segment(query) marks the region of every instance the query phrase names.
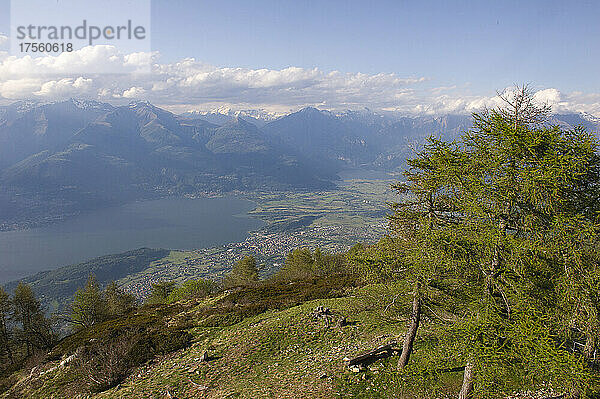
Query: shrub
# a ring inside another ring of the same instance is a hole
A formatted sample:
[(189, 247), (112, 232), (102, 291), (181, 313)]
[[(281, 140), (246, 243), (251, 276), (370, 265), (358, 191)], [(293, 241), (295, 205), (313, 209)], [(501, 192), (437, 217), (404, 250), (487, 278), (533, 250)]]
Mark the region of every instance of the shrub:
[(190, 346), (192, 335), (185, 331), (176, 329), (168, 329), (164, 331), (159, 331), (144, 329), (122, 332), (114, 331), (113, 336), (107, 339), (95, 339), (90, 343), (78, 349), (74, 363), (76, 372), (80, 373), (88, 391), (99, 392), (111, 388), (124, 380), (132, 368), (144, 363), (156, 356), (172, 352)]
[(215, 285), (213, 281), (205, 279), (201, 279), (197, 280), (191, 280), (187, 281), (180, 286), (174, 289), (168, 296), (166, 300), (169, 304), (180, 300), (194, 298), (201, 298), (205, 297), (209, 295), (215, 291)]
[(236, 263), (230, 273), (224, 278), (224, 286), (227, 288), (251, 285), (257, 283), (259, 280), (258, 270), (255, 258), (252, 256), (247, 256)]
[(283, 266), (275, 276), (275, 279), (284, 281), (299, 280), (321, 276), (337, 274), (346, 272), (346, 262), (343, 256), (324, 253), (318, 248), (313, 252), (308, 248), (298, 248), (289, 253)]
[(146, 304), (159, 304), (166, 303), (167, 299), (170, 294), (176, 287), (176, 283), (172, 281), (160, 281), (162, 282), (152, 283), (152, 290), (150, 295), (146, 301)]
[(87, 347), (83, 347), (77, 355), (75, 363), (76, 370), (81, 373), (89, 391), (96, 392), (103, 391), (112, 387), (123, 381), (129, 371), (129, 361), (128, 356), (134, 346), (134, 341), (128, 337), (121, 337), (110, 342), (102, 342), (98, 341)]
[(260, 285), (244, 287), (229, 293), (208, 306), (202, 308), (198, 314), (203, 319), (200, 325), (206, 327), (226, 326), (235, 324), (246, 318), (274, 309), (285, 309), (315, 299), (340, 297), (346, 295), (348, 288), (357, 286), (356, 279), (347, 275), (339, 274), (330, 276), (288, 282), (276, 280), (269, 280)]

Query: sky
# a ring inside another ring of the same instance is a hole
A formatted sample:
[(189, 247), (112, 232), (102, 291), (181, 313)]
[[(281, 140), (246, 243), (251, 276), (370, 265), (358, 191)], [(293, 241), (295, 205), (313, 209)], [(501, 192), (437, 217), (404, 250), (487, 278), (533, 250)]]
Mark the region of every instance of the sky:
[[(151, 53), (136, 56), (139, 62), (151, 60), (151, 74), (137, 74), (132, 57), (105, 46), (83, 50), (60, 60), (25, 60), (5, 54), (10, 28), (9, 0), (0, 0), (0, 103), (23, 99), (52, 100), (67, 97), (80, 97), (116, 102), (142, 98), (178, 111), (221, 108), (250, 108), (282, 113), (310, 104), (326, 109), (363, 108), (410, 113), (469, 112), (493, 100), (496, 92), (517, 83), (529, 83), (542, 101), (550, 102), (557, 111), (584, 111), (600, 116), (600, 80), (598, 76), (600, 57), (600, 2), (594, 1), (353, 1), (325, 0), (317, 1), (287, 0), (225, 1), (152, 0), (151, 17)], [(109, 62), (117, 76), (85, 74), (85, 67), (76, 72), (58, 66)]]

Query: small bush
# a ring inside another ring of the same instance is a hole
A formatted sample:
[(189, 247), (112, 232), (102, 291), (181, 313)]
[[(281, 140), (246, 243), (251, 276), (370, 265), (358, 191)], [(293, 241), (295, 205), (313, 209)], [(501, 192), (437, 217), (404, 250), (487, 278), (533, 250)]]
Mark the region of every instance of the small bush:
[(276, 280), (290, 281), (295, 280), (300, 280), (343, 273), (347, 271), (345, 256), (330, 254), (323, 252), (318, 248), (313, 252), (307, 248), (298, 248), (289, 253), (283, 266), (275, 276)]
[(89, 391), (94, 392), (98, 392), (103, 391), (112, 387), (124, 380), (128, 373), (130, 366), (130, 354), (135, 345), (134, 340), (128, 337), (121, 337), (111, 342), (97, 342), (87, 347), (83, 347), (76, 359), (75, 364), (76, 370), (81, 373)]
[(76, 354), (75, 368), (82, 376), (86, 382), (87, 390), (93, 392), (100, 392), (110, 388), (123, 381), (129, 373), (131, 369), (142, 364), (156, 356), (172, 352), (181, 349), (190, 345), (192, 337), (187, 331), (169, 329), (161, 332), (143, 330), (135, 332), (131, 332), (117, 336), (109, 340), (97, 340), (79, 349)]
[(230, 273), (228, 273), (223, 282), (224, 288), (229, 288), (252, 285), (259, 282), (259, 276), (257, 264), (255, 258), (252, 256), (246, 256), (234, 265)]
[(172, 303), (181, 300), (185, 299), (198, 298), (203, 298), (209, 295), (215, 291), (215, 285), (213, 281), (204, 279), (197, 280), (190, 280), (184, 283), (180, 286), (174, 289), (168, 296), (166, 300), (167, 303)]

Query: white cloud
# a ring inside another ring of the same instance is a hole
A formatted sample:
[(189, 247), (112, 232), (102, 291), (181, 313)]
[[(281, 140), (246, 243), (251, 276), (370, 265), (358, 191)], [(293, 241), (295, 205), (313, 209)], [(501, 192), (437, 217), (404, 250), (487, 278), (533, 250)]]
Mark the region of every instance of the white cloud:
[[(366, 107), (376, 110), (385, 110), (413, 114), (469, 113), (485, 107), (500, 105), (501, 101), (497, 96), (477, 96), (466, 94), (466, 87), (446, 86), (428, 87), (428, 78), (412, 76), (406, 77), (391, 73), (369, 74), (289, 67), (281, 69), (218, 67), (190, 58), (170, 63), (159, 63), (159, 53), (143, 53), (121, 54), (115, 47), (99, 45), (52, 57), (16, 57), (0, 51), (0, 99), (8, 100), (41, 98), (47, 100), (75, 97), (89, 98), (104, 101), (127, 101), (134, 98), (144, 99), (177, 111), (193, 109), (207, 110), (222, 107), (234, 109), (261, 109), (279, 112), (294, 110), (307, 105), (314, 105), (333, 110), (354, 109)], [(537, 101), (550, 104), (556, 112), (583, 111), (600, 116), (600, 95), (587, 93), (564, 93), (555, 88), (545, 88), (534, 94)], [(96, 74), (85, 73), (93, 66), (112, 73)], [(147, 64), (151, 64), (150, 73), (143, 73)]]
[(534, 94), (534, 98), (537, 102), (550, 105), (554, 105), (560, 103), (561, 99), (561, 93), (557, 89), (553, 88), (541, 90)]
[(140, 87), (131, 87), (123, 92), (121, 96), (125, 98), (135, 99), (134, 98), (138, 99), (143, 96), (145, 92), (144, 88)]
[[(411, 87), (426, 81), (423, 77), (400, 77), (394, 74), (381, 74), (371, 75), (359, 73), (325, 72), (317, 68), (309, 69), (294, 67), (279, 69), (220, 68), (190, 58), (171, 63), (162, 64), (157, 62), (158, 53), (146, 53), (120, 54), (113, 46), (89, 46), (80, 50), (51, 57), (16, 57), (6, 55), (0, 58), (0, 81), (13, 81), (9, 90), (0, 91), (0, 96), (11, 99), (18, 95), (25, 97), (44, 97), (49, 99), (54, 95), (58, 98), (69, 94), (87, 96), (105, 100), (111, 98), (143, 98), (162, 105), (183, 105), (196, 106), (204, 104), (240, 104), (256, 106), (297, 108), (301, 106), (319, 104), (331, 108), (361, 107), (367, 105), (376, 108), (385, 105), (393, 105), (410, 93)], [(86, 74), (81, 72), (92, 66), (110, 70), (111, 74)], [(91, 80), (84, 86), (78, 87), (74, 84), (79, 77)], [(149, 62), (153, 63), (151, 73), (141, 73), (142, 68)]]
[(154, 59), (158, 57), (158, 52), (147, 53), (141, 52), (134, 53), (128, 54), (123, 57), (125, 66), (132, 66), (136, 67), (143, 68), (147, 65), (151, 65)]
[(50, 77), (72, 77), (69, 75), (86, 73), (90, 70), (100, 70), (123, 74), (140, 72), (140, 68), (145, 66), (142, 61), (151, 59), (154, 54), (146, 54), (136, 53), (128, 55), (121, 54), (114, 46), (102, 45), (88, 46), (76, 51), (62, 53), (57, 56), (51, 56), (33, 57), (29, 55), (19, 57), (6, 55), (1, 58), (0, 69), (0, 81), (10, 78), (27, 77), (35, 75)]
[(77, 79), (66, 78), (58, 80), (49, 81), (42, 84), (40, 90), (33, 93), (34, 95), (50, 99), (60, 99), (64, 98), (84, 96), (88, 94), (93, 84), (93, 80), (81, 77), (75, 78)]
[(8, 44), (8, 36), (7, 36), (4, 34), (0, 33), (0, 47), (3, 47), (7, 42)]
[(33, 92), (39, 90), (41, 86), (41, 82), (37, 79), (23, 78), (25, 79), (12, 80), (0, 81), (0, 96), (1, 96), (7, 99), (15, 100), (31, 98), (33, 97)]

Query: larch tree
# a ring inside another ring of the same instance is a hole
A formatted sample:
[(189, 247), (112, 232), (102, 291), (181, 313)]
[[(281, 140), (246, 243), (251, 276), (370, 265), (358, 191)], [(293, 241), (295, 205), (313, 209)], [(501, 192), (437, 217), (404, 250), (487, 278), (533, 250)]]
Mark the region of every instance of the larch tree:
[[(486, 325), (503, 337), (500, 341), (492, 335), (490, 342), (476, 342), (484, 351), (471, 353), (474, 359), (466, 364), (473, 372), (466, 373), (461, 398), (467, 398), (479, 365), (482, 380), (493, 380), (492, 362), (482, 360), (480, 355), (488, 349), (500, 346), (508, 351), (506, 357), (522, 357), (529, 362), (522, 372), (537, 373), (550, 381), (555, 377), (564, 381), (563, 387), (571, 392), (580, 392), (586, 380), (578, 375), (564, 376), (565, 366), (537, 364), (531, 359), (526, 359), (523, 342), (539, 347), (541, 353), (554, 352), (547, 360), (570, 362), (574, 370), (581, 367), (580, 360), (546, 345), (544, 339), (555, 335), (556, 331), (540, 320), (550, 321), (556, 304), (554, 300), (564, 295), (564, 289), (552, 290), (557, 277), (562, 281), (574, 266), (572, 261), (580, 252), (572, 248), (582, 238), (575, 235), (576, 229), (568, 229), (576, 221), (583, 222), (578, 226), (588, 242), (598, 229), (597, 212), (588, 206), (598, 203), (599, 163), (595, 138), (583, 128), (563, 129), (548, 122), (550, 109), (546, 106), (537, 106), (529, 89), (523, 86), (501, 97), (507, 105), (474, 115), (474, 125), (461, 139), (460, 147), (464, 153), (453, 189), (459, 193), (461, 224), (469, 231), (473, 247), (477, 249), (476, 257), (480, 259), (479, 276), (481, 291), (474, 297), (475, 305), (471, 320), (479, 338)], [(517, 326), (534, 324), (543, 329), (528, 337), (522, 335)]]
[(13, 361), (11, 336), (8, 324), (8, 318), (9, 318), (12, 306), (11, 305), (10, 296), (4, 290), (0, 285), (0, 355), (7, 356), (11, 364)]
[(98, 283), (94, 276), (90, 275), (84, 287), (77, 290), (74, 295), (74, 299), (71, 308), (71, 322), (76, 329), (87, 328), (105, 320), (107, 315), (107, 309), (105, 299)]
[(390, 217), (391, 236), (387, 241), (387, 245), (394, 245), (397, 255), (396, 265), (400, 265), (401, 278), (412, 287), (410, 322), (408, 329), (404, 337), (402, 350), (398, 364), (400, 368), (407, 366), (418, 330), (424, 306), (430, 301), (430, 296), (439, 291), (440, 283), (450, 275), (453, 258), (439, 248), (443, 243), (447, 234), (452, 234), (457, 221), (455, 213), (457, 206), (451, 193), (447, 191), (448, 164), (455, 161), (457, 157), (455, 148), (431, 137), (431, 143), (415, 158), (407, 161), (409, 168), (404, 174), (405, 181), (392, 186), (404, 199), (400, 202), (392, 204), (393, 213)]
[[(505, 106), (473, 114), (473, 126), (455, 144), (433, 139), (409, 164), (406, 182), (395, 187), (407, 197), (394, 208), (395, 233), (410, 245), (407, 276), (414, 280), (414, 310), (425, 282), (451, 272), (456, 279), (466, 299), (460, 321), (455, 323), (463, 337), (464, 344), (458, 352), (466, 363), (463, 385), (459, 397), (465, 399), (477, 392), (481, 395), (490, 396), (502, 390), (499, 374), (511, 372), (534, 384), (542, 380), (573, 393), (583, 393), (587, 375), (579, 358), (555, 344), (557, 303), (562, 304), (561, 312), (573, 315), (572, 321), (590, 336), (594, 323), (582, 321), (591, 316), (597, 320), (594, 292), (598, 278), (588, 278), (584, 284), (573, 284), (574, 276), (580, 277), (589, 266), (589, 250), (596, 233), (599, 178), (595, 139), (582, 128), (568, 130), (548, 124), (549, 107), (536, 105), (532, 93), (524, 86), (500, 96), (505, 102)], [(418, 323), (418, 312), (413, 312), (411, 326), (405, 338), (405, 348), (410, 351)], [(567, 298), (577, 298), (575, 304)]]
[(225, 278), (224, 285), (227, 287), (232, 287), (250, 285), (257, 283), (259, 280), (258, 268), (254, 256), (246, 256), (235, 264), (230, 273)]
[(173, 281), (158, 281), (160, 282), (153, 283), (150, 295), (145, 302), (148, 304), (158, 304), (165, 303), (170, 294), (176, 289), (176, 283)]
[(118, 287), (117, 282), (111, 281), (106, 287), (104, 291), (104, 300), (106, 304), (106, 311), (107, 317), (114, 317), (123, 315), (133, 310), (137, 307), (137, 299), (131, 294)]
[(21, 340), (26, 346), (28, 356), (32, 354), (34, 350), (49, 348), (54, 342), (55, 336), (52, 330), (50, 322), (46, 317), (39, 301), (28, 284), (19, 283), (15, 290), (12, 303), (13, 313), (13, 319), (21, 325), (20, 336)]

